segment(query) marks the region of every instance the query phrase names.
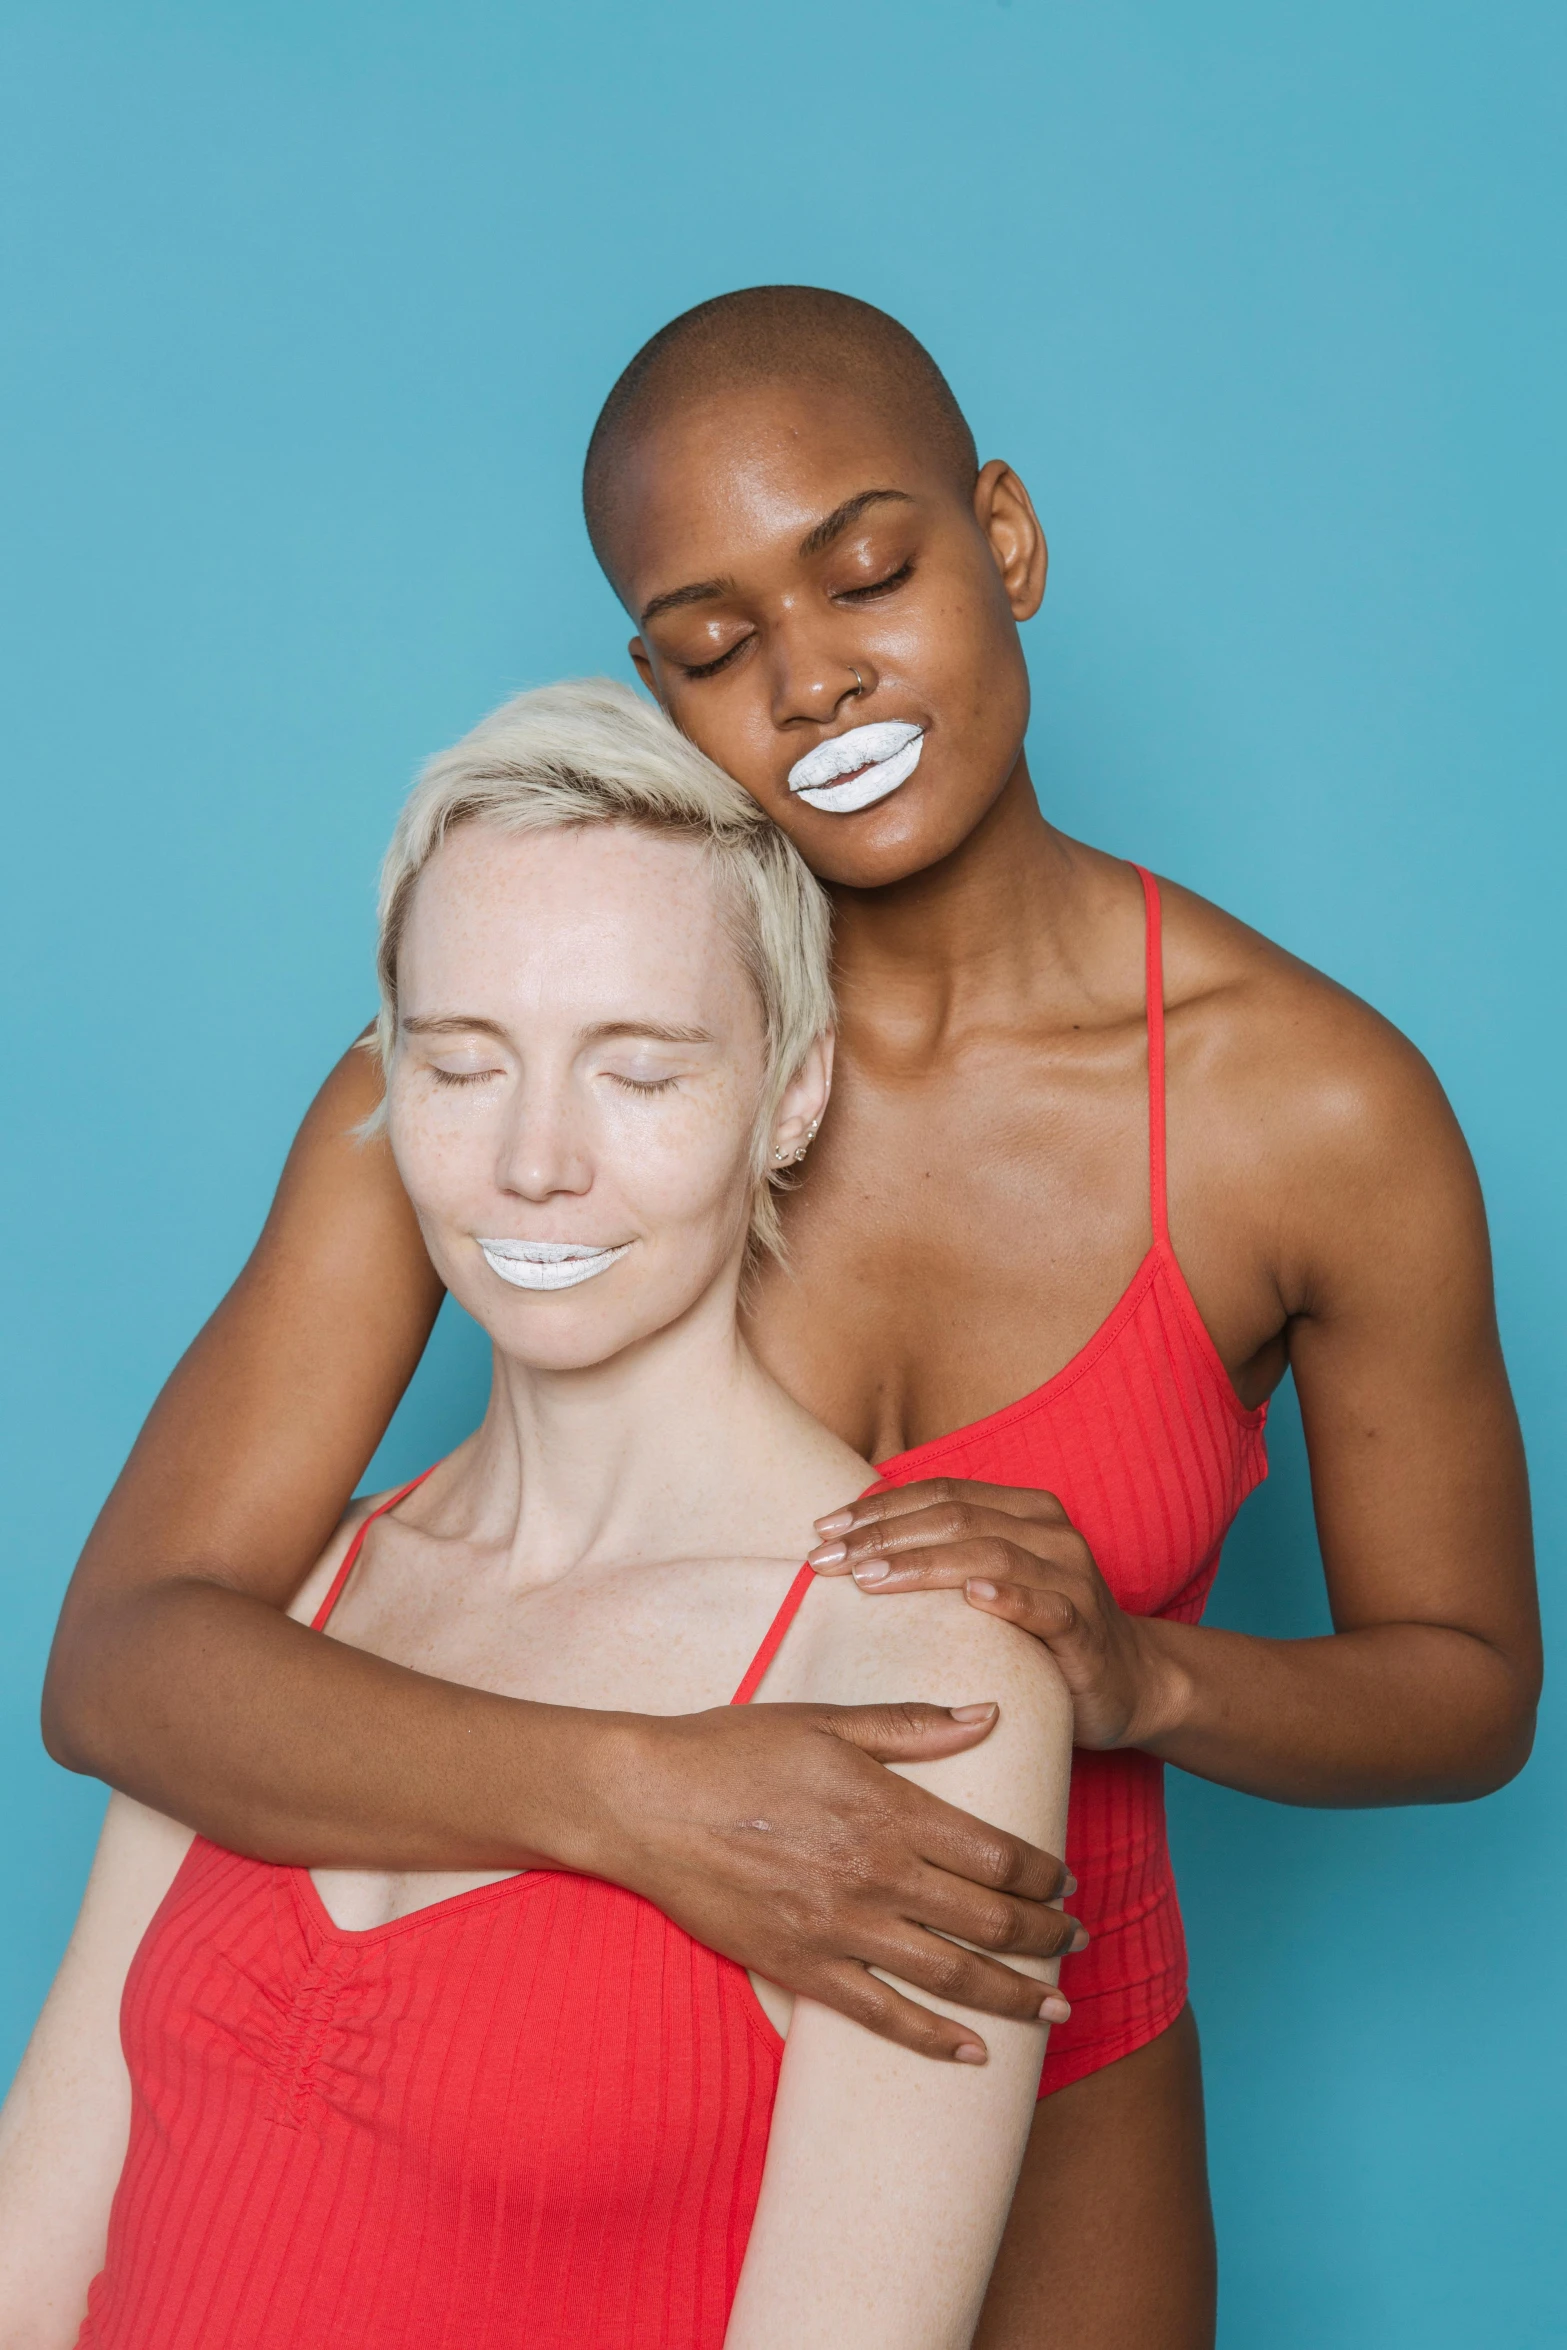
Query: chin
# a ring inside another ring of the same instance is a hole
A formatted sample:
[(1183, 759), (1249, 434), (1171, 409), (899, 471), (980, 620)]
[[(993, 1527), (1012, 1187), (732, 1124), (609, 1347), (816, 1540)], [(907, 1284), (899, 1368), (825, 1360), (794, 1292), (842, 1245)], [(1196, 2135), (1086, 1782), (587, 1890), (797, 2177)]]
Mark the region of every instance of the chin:
[(815, 875), (825, 882), (866, 889), (890, 886), (929, 869), (953, 853), (975, 829), (998, 794), (990, 793), (981, 804), (944, 794), (938, 778), (911, 783), (886, 800), (851, 816), (833, 816), (814, 810), (786, 825), (791, 838)]

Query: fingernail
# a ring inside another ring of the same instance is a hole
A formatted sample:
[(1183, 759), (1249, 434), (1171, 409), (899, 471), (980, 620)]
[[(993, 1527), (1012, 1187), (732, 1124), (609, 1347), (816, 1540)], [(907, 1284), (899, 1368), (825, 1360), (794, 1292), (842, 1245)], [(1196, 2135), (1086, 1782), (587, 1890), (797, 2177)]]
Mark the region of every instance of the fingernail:
[(813, 1521), (818, 1532), (825, 1535), (846, 1531), (853, 1523), (853, 1508), (844, 1508)]
[(887, 1578), (891, 1571), (887, 1560), (873, 1558), (857, 1562), (852, 1571), (855, 1581), (862, 1585), (879, 1584)]
[(842, 1540), (822, 1544), (808, 1555), (807, 1563), (814, 1569), (821, 1569), (840, 1564), (847, 1556), (846, 1544)]
[(962, 2063), (982, 2065), (988, 2060), (985, 2049), (977, 2042), (961, 2043), (954, 2052), (955, 2061)]
[(1074, 1875), (1068, 1873), (1065, 1879), (1062, 1890), (1062, 1898), (1068, 1898), (1075, 1894), (1078, 1889), (1078, 1881)]
[(967, 1593), (971, 1596), (986, 1600), (994, 1600), (998, 1595), (997, 1585), (987, 1580), (973, 1579), (966, 1584)]
[(966, 1723), (995, 1717), (999, 1709), (993, 1700), (949, 1709), (951, 1719)]
[(1069, 2002), (1058, 1993), (1051, 1992), (1044, 2000), (1039, 2011), (1040, 2019), (1053, 2023), (1065, 2022), (1070, 2017), (1071, 2011)]
[(1091, 1938), (1088, 1932), (1082, 1925), (1078, 1924), (1069, 1950), (1074, 1954), (1079, 1953), (1088, 1946)]

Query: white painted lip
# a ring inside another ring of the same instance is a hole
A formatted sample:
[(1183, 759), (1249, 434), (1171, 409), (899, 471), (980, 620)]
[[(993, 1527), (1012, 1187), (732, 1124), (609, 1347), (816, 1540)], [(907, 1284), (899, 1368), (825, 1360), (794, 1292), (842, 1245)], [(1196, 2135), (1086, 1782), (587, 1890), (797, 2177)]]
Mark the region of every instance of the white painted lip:
[(611, 1248), (586, 1245), (479, 1238), (477, 1244), (494, 1274), (511, 1285), (537, 1291), (561, 1290), (577, 1285), (608, 1269), (628, 1252), (631, 1243)]
[(833, 813), (850, 813), (869, 807), (897, 790), (915, 771), (923, 749), (923, 729), (909, 722), (888, 720), (861, 725), (816, 746), (793, 766), (787, 779), (790, 792), (803, 798), (808, 805)]

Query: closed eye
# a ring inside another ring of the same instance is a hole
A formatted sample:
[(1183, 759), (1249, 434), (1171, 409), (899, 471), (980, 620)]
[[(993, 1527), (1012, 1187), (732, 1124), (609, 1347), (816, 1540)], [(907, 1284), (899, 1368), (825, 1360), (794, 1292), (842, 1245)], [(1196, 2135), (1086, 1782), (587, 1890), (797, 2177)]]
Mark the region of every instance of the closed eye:
[(663, 1093), (676, 1087), (678, 1080), (673, 1076), (655, 1080), (640, 1080), (627, 1077), (618, 1073), (610, 1072), (614, 1082), (623, 1089), (634, 1094), (646, 1096)]
[(453, 1072), (431, 1066), (430, 1073), (441, 1086), (466, 1086), (484, 1082), (498, 1075), (500, 1071), (489, 1069), (468, 1072)]
[(862, 602), (881, 596), (905, 584), (913, 575), (914, 563), (911, 557), (897, 569), (880, 580), (861, 587), (838, 591), (833, 600), (841, 602)]
[(680, 664), (684, 677), (693, 680), (700, 680), (716, 675), (732, 663), (740, 651), (752, 640), (748, 635), (741, 638), (722, 655), (709, 662), (700, 664)]

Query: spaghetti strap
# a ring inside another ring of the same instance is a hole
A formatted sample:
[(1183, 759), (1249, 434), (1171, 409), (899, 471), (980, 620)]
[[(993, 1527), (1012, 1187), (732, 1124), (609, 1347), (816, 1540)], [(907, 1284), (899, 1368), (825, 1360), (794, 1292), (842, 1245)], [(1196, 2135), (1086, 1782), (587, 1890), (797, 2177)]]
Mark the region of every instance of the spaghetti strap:
[(393, 1509), (419, 1486), (433, 1471), (434, 1464), (408, 1483), (366, 1516), (356, 1530), (342, 1562), (319, 1609), (311, 1621), (311, 1630), (323, 1631), (340, 1598), (361, 1551), (370, 1526), (379, 1518)]
[(1149, 1166), (1151, 1225), (1155, 1244), (1168, 1247), (1166, 1125), (1165, 1033), (1160, 892), (1154, 876), (1140, 865), (1135, 867), (1143, 886), (1146, 914), (1145, 987), (1148, 1072)]
[(748, 1704), (753, 1698), (815, 1579), (815, 1570), (808, 1564), (803, 1564), (778, 1610), (730, 1703), (734, 1705)]

